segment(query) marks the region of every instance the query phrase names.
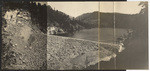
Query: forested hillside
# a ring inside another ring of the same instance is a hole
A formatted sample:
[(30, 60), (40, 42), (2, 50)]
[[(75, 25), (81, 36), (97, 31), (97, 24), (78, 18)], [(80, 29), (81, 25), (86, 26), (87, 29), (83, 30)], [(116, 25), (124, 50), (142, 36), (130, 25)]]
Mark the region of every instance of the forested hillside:
[[(127, 14), (115, 13), (104, 13), (96, 12), (96, 11), (92, 13), (87, 13), (77, 17), (76, 19), (77, 19), (89, 24), (92, 24), (92, 27), (97, 27), (98, 25), (98, 20), (97, 22), (98, 18), (98, 13), (100, 13), (100, 19), (99, 17), (100, 21), (100, 27), (106, 28), (104, 27), (109, 28), (113, 28), (114, 22), (115, 20), (116, 28), (130, 28), (134, 26), (132, 25), (136, 25), (138, 22), (137, 23), (137, 19), (143, 20), (141, 19), (140, 18), (141, 15), (137, 14), (131, 15)], [(114, 17), (115, 15), (115, 19), (114, 21)], [(136, 24), (134, 24), (135, 22)]]
[(58, 28), (62, 29), (67, 33), (71, 33), (71, 34), (78, 30), (85, 28), (87, 28), (86, 24), (87, 26), (87, 24), (80, 21), (76, 20), (68, 15), (60, 11), (52, 9), (51, 6), (47, 6), (47, 26), (49, 27), (53, 27), (54, 26)]

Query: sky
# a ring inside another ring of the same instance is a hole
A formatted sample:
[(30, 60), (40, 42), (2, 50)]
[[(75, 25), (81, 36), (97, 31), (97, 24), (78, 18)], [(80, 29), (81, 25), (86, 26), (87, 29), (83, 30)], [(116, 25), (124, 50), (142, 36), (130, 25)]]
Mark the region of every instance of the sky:
[(134, 14), (139, 13), (142, 7), (137, 5), (141, 2), (134, 1), (126, 2), (95, 2), (97, 1), (93, 2), (88, 2), (84, 1), (86, 2), (48, 2), (48, 6), (49, 4), (53, 9), (61, 11), (73, 17), (76, 17), (85, 13), (88, 13), (96, 11), (104, 12), (108, 12), (110, 13), (114, 12), (128, 14)]
[(93, 12), (94, 11), (98, 11), (98, 4), (100, 3), (96, 2), (49, 2), (48, 4), (53, 8), (55, 8), (55, 10), (58, 10), (63, 12), (71, 16), (76, 17), (84, 13)]
[(135, 14), (140, 12), (142, 8), (143, 7), (139, 6), (139, 3), (141, 2), (137, 1), (130, 1), (126, 2), (113, 2), (115, 3), (111, 2), (101, 2), (100, 5), (100, 11), (103, 12), (115, 12), (127, 14)]

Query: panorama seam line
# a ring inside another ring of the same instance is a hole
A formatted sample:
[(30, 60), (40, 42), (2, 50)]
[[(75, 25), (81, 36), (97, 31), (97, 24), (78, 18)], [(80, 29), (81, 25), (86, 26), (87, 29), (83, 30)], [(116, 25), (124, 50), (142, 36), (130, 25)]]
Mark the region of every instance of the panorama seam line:
[[(46, 27), (47, 25), (46, 30), (46, 36), (47, 40), (46, 44), (47, 42), (46, 47), (46, 70), (48, 70), (48, 29), (47, 31), (48, 25), (47, 27), (48, 24), (47, 22), (47, 24)], [(46, 17), (48, 23), (48, 12), (47, 14), (48, 10), (47, 12), (47, 6), (46, 7), (46, 11), (47, 15), (46, 13), (47, 17), (46, 15), (47, 19)], [(46, 6), (47, 4), (48, 6), (48, 2), (46, 0)]]
[[(113, 29), (114, 27), (113, 34), (113, 41), (115, 45), (116, 32), (115, 28), (116, 29), (115, 25), (116, 27), (116, 23), (115, 12), (115, 2), (113, 2), (113, 10), (114, 14), (113, 18), (114, 16), (114, 20), (113, 24), (114, 22)], [(114, 59), (114, 63), (115, 69), (117, 68), (116, 65), (116, 56)], [(114, 52), (116, 53), (116, 49)]]
[(100, 2), (98, 2), (98, 70), (100, 70)]

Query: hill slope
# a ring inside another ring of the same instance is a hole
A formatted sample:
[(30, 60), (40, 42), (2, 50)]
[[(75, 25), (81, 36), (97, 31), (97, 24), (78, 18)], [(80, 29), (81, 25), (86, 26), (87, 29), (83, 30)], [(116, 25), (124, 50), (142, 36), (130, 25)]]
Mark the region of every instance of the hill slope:
[[(30, 70), (41, 70), (46, 69), (46, 52), (47, 36), (43, 34), (47, 31), (46, 30), (44, 27), (46, 27), (47, 23), (45, 23), (45, 19), (44, 18), (40, 20), (39, 19), (40, 17), (44, 17), (46, 15), (43, 13), (37, 15), (38, 12), (39, 14), (39, 11), (36, 11), (42, 8), (42, 10), (44, 6), (38, 5), (34, 4), (36, 3), (22, 2), (18, 2), (20, 3), (14, 2), (6, 2), (2, 4), (4, 5), (2, 20), (3, 23), (2, 28), (2, 57), (1, 55), (2, 63), (2, 69), (8, 69), (19, 70), (17, 69), (25, 70), (23, 69)], [(35, 9), (31, 9), (34, 7), (36, 7)], [(27, 5), (29, 6), (26, 6)]]
[(72, 18), (68, 15), (60, 11), (52, 9), (51, 6), (47, 6), (47, 26), (50, 27), (54, 27), (54, 26), (60, 29), (61, 29), (67, 33), (72, 33), (76, 31), (82, 29), (87, 27), (83, 25), (86, 24), (82, 22), (74, 19), (75, 18)]
[[(88, 13), (84, 14), (77, 17), (77, 18), (75, 19), (80, 20), (86, 23), (91, 24), (92, 24), (92, 27), (97, 27), (98, 25), (98, 21), (97, 23), (98, 17), (98, 13), (100, 13), (100, 27), (105, 28), (105, 27), (108, 28), (113, 28), (114, 22), (114, 17), (115, 15), (116, 28), (127, 28), (125, 29), (130, 28), (134, 29), (139, 28), (141, 28), (141, 25), (145, 25), (147, 24), (146, 17), (145, 15), (140, 13), (141, 14), (135, 14), (131, 15), (127, 14), (115, 13), (116, 14), (112, 13), (102, 13), (98, 12), (94, 11), (96, 12)], [(140, 23), (145, 23), (143, 24)]]

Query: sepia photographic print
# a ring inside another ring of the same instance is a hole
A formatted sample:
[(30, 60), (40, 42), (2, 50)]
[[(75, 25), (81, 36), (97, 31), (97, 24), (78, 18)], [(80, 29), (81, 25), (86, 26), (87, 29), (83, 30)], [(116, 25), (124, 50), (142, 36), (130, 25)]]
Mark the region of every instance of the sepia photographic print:
[(2, 37), (1, 68), (4, 70), (120, 70), (133, 69), (137, 70), (148, 69), (148, 8), (148, 2), (146, 1), (114, 1), (105, 2), (101, 1), (64, 1), (66, 2), (60, 1), (56, 1), (58, 2), (52, 1), (2, 1)]

